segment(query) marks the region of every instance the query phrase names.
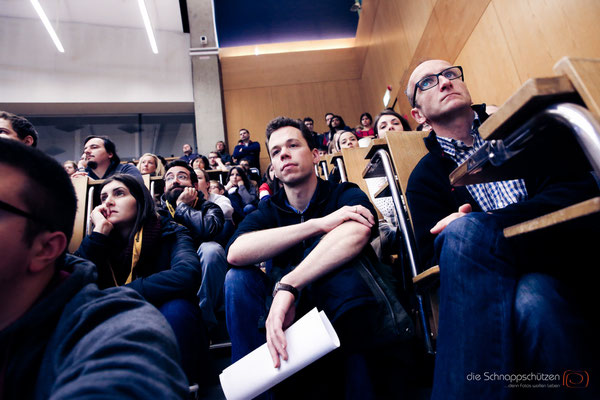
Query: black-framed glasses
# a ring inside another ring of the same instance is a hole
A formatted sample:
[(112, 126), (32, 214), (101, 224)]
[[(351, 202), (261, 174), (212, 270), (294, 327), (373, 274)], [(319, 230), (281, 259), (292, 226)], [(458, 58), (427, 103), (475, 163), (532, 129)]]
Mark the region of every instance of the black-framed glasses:
[(30, 219), (36, 221), (41, 221), (36, 217), (32, 214), (22, 210), (18, 208), (0, 200), (0, 210), (3, 210), (22, 217)]
[(449, 80), (454, 80), (460, 78), (464, 81), (464, 77), (463, 70), (461, 66), (453, 66), (443, 70), (439, 73), (426, 76), (420, 80), (415, 84), (412, 106), (414, 108), (416, 104), (416, 97), (417, 89), (421, 89), (421, 91), (425, 91), (431, 89), (439, 84), (439, 76), (443, 76)]

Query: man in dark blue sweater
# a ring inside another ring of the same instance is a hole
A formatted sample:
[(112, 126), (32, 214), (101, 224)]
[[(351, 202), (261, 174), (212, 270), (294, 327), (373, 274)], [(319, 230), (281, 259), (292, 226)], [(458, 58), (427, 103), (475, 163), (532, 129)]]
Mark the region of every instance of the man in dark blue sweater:
[(73, 228), (76, 200), (72, 185), (61, 165), (43, 153), (14, 141), (0, 139), (0, 270), (0, 399), (63, 398), (183, 398), (186, 394), (186, 379), (179, 365), (178, 350), (174, 336), (165, 319), (133, 290), (126, 288), (116, 288), (100, 291), (96, 285), (96, 269), (92, 263), (65, 253)]
[[(266, 330), (266, 340), (275, 368), (288, 358), (284, 330), (298, 317), (315, 306), (325, 311), (339, 334), (346, 364), (334, 366), (336, 371), (348, 371), (346, 394), (350, 398), (368, 398), (373, 395), (367, 371), (372, 372), (366, 364), (360, 349), (372, 349), (386, 340), (387, 332), (396, 339), (407, 339), (413, 336), (412, 321), (374, 268), (369, 244), (370, 237), (378, 231), (374, 208), (367, 197), (354, 183), (344, 183), (339, 185), (317, 179), (313, 167), (320, 159), (310, 132), (300, 120), (278, 117), (267, 126), (267, 144), (275, 174), (283, 184), (283, 190), (260, 204), (258, 210), (248, 215), (240, 225), (228, 245), (228, 262), (234, 266), (227, 274), (225, 288), (227, 326), (232, 342), (232, 360), (236, 361), (265, 342), (265, 332), (259, 329), (263, 323)], [(301, 385), (285, 395), (303, 397), (301, 389), (310, 389), (311, 385)], [(268, 263), (266, 275), (253, 265), (264, 261)], [(355, 360), (361, 367), (350, 366), (349, 360)], [(272, 293), (273, 300), (269, 308), (266, 303)]]

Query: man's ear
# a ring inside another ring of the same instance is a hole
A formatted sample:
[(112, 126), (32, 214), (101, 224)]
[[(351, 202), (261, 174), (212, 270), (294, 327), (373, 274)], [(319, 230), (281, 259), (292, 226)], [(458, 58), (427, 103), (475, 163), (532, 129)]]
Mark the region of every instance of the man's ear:
[(421, 112), (418, 108), (412, 108), (411, 111), (411, 115), (415, 121), (419, 124), (426, 122), (426, 118)]
[(54, 265), (54, 261), (61, 255), (66, 248), (68, 243), (65, 234), (62, 232), (56, 231), (58, 232), (45, 232), (38, 234), (32, 245), (32, 256), (29, 271), (33, 273), (38, 273), (42, 271), (50, 265)]
[(32, 136), (30, 134), (23, 139), (22, 140), (23, 143), (28, 146), (32, 146), (34, 142), (34, 140)]
[(197, 191), (201, 191), (199, 189), (199, 183), (197, 182), (193, 184), (193, 186)]
[(318, 165), (320, 158), (319, 151), (317, 147), (316, 147), (312, 150), (313, 158), (313, 164)]

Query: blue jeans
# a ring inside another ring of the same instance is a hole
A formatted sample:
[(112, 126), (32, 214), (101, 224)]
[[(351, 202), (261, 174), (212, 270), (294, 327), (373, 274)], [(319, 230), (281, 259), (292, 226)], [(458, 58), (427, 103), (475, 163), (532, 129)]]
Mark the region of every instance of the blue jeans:
[(204, 242), (199, 246), (198, 253), (202, 271), (202, 282), (198, 293), (199, 305), (202, 314), (202, 318), (208, 329), (210, 329), (217, 325), (217, 319), (215, 313), (224, 309), (224, 292), (223, 288), (227, 266), (226, 256), (222, 246), (216, 242)]
[[(440, 266), (440, 291), (439, 330), (432, 399), (483, 399), (508, 398), (518, 393), (515, 389), (507, 388), (509, 383), (490, 374), (531, 373), (563, 374), (564, 370), (588, 368), (584, 346), (580, 346), (586, 324), (572, 301), (574, 297), (564, 283), (547, 274), (524, 270), (520, 258), (534, 260), (536, 248), (532, 248), (533, 255), (529, 256), (516, 251), (502, 233), (503, 221), (501, 217), (482, 213), (471, 213), (451, 223), (436, 239), (435, 246)], [(530, 389), (527, 396), (560, 396), (560, 388), (542, 395)], [(581, 393), (592, 395), (590, 391)]]
[(187, 300), (181, 299), (176, 299), (167, 302), (157, 308), (169, 323), (175, 334), (179, 346), (181, 357), (181, 364), (187, 376), (190, 383), (197, 382), (201, 379), (203, 370), (206, 366), (208, 358), (208, 341), (205, 328), (200, 314), (200, 310), (197, 305)]

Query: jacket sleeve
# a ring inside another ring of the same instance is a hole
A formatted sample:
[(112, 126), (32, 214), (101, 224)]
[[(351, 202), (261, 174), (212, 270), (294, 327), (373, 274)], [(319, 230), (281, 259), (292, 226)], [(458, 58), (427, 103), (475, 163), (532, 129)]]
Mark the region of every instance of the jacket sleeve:
[(241, 197), (244, 204), (245, 205), (253, 203), (257, 200), (256, 189), (252, 184), (250, 191), (246, 189), (247, 188), (243, 185), (242, 185), (238, 187), (237, 192), (240, 196)]
[(198, 257), (192, 240), (187, 230), (182, 227), (177, 227), (173, 234), (163, 237), (162, 246), (166, 246), (169, 256), (170, 264), (167, 266), (160, 266), (163, 270), (146, 277), (137, 279), (127, 285), (140, 293), (146, 300), (155, 305), (159, 305), (170, 300), (184, 298), (195, 298), (201, 282), (201, 269)]
[(184, 203), (180, 203), (176, 208), (175, 213), (174, 220), (189, 229), (193, 237), (194, 241), (198, 242), (210, 241), (222, 231), (224, 223), (224, 216), (223, 212), (219, 206), (209, 201), (204, 201), (199, 210), (195, 209)]
[(223, 213), (226, 220), (231, 220), (234, 210), (230, 200), (225, 196), (219, 195), (218, 194), (214, 202), (216, 204), (220, 207)]
[[(417, 165), (409, 177), (407, 188), (406, 198), (410, 211), (418, 255), (420, 259), (422, 268), (429, 268), (437, 263), (434, 252), (434, 242), (437, 235), (433, 235), (430, 231), (436, 223), (450, 214), (458, 211), (458, 207), (452, 197), (451, 190), (447, 176), (444, 176), (444, 171), (438, 171), (439, 167), (435, 168), (424, 158)], [(470, 202), (474, 209), (479, 207)]]
[(248, 145), (247, 150), (248, 153), (253, 153), (256, 157), (258, 159), (261, 148), (260, 147), (260, 143), (258, 142), (252, 142)]
[(231, 156), (235, 159), (237, 160), (242, 152), (244, 147), (243, 145), (236, 145), (234, 148), (234, 150)]
[(84, 237), (80, 245), (80, 246), (74, 254), (90, 261), (96, 265), (98, 276), (98, 286), (102, 288), (115, 285), (111, 282), (112, 276), (109, 265), (110, 243), (109, 237), (97, 232), (92, 232), (92, 234)]
[(595, 179), (591, 173), (586, 172), (577, 175), (573, 174), (567, 175), (555, 175), (542, 179), (532, 180), (526, 180), (528, 196), (528, 200), (510, 205), (504, 208), (492, 211), (491, 213), (504, 216), (507, 226), (508, 226), (541, 216), (546, 214), (591, 198), (600, 194)]
[(119, 173), (126, 174), (136, 177), (138, 180), (142, 181), (142, 177), (141, 173), (135, 166), (128, 164), (124, 164), (121, 169)]
[(187, 390), (187, 380), (179, 364), (179, 353), (174, 335), (161, 313), (143, 300), (135, 292), (122, 288), (113, 288), (103, 291), (95, 290), (94, 298), (85, 295), (79, 302), (77, 297), (65, 309), (61, 322), (62, 330), (54, 335), (47, 347), (55, 350), (43, 360), (37, 386), (46, 392), (37, 394), (37, 398), (57, 399), (104, 398), (154, 398), (159, 392), (163, 398), (185, 398)]

